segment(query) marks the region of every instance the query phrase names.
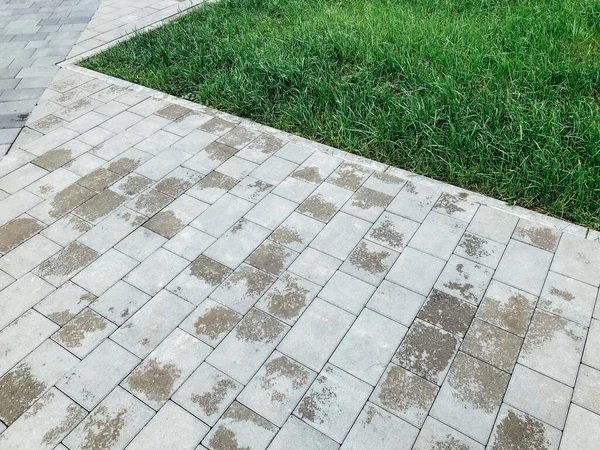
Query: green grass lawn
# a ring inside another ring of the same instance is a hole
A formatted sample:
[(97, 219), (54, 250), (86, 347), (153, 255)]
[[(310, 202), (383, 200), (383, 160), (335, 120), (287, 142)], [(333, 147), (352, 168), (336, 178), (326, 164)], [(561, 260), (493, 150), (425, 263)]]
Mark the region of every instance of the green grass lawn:
[(205, 6), (157, 30), (142, 34), (84, 62), (82, 66), (179, 96), (348, 151), (595, 228), (600, 228), (600, 0), (223, 0)]

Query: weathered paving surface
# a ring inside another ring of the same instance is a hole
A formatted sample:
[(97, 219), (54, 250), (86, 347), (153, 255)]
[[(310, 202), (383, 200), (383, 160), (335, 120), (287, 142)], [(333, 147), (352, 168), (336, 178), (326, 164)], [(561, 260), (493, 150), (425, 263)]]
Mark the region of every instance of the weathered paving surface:
[[(78, 69), (62, 68), (10, 153), (0, 163), (0, 449), (254, 449), (583, 450), (600, 448), (600, 305), (600, 247), (595, 233), (366, 160), (227, 115)], [(97, 10), (107, 14), (116, 6), (107, 2)], [(108, 16), (106, 30), (116, 24)]]

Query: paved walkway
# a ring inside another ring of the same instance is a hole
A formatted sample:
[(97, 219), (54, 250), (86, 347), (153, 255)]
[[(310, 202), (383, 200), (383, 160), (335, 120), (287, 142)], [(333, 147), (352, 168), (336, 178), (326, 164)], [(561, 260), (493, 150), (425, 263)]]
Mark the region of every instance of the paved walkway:
[(600, 245), (587, 230), (523, 210), (505, 207), (499, 202), (313, 144), (277, 131), (79, 69), (61, 68), (9, 154), (0, 163), (0, 449), (329, 449), (543, 449), (584, 450), (600, 448), (600, 306), (596, 306), (600, 281)]

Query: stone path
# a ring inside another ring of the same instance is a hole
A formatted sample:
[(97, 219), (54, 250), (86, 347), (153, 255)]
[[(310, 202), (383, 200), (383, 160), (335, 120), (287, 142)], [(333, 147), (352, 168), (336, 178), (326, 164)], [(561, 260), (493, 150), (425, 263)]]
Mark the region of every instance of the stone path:
[(600, 245), (590, 231), (347, 154), (253, 123), (78, 68), (61, 68), (8, 155), (0, 163), (0, 450), (9, 449), (347, 449), (596, 449), (600, 439), (600, 308), (597, 304), (600, 281)]

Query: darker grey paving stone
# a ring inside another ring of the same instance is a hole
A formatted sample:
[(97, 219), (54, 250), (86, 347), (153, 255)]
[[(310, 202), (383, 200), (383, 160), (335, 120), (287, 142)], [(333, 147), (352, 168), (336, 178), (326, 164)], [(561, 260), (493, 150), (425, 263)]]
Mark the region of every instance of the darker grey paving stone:
[(0, 129), (15, 128), (22, 128), (25, 124), (29, 116), (30, 111), (25, 113), (11, 114), (0, 114)]
[(462, 301), (451, 295), (434, 288), (431, 294), (417, 315), (418, 318), (430, 323), (459, 336), (464, 336), (469, 327), (477, 309), (474, 305)]
[(426, 420), (424, 425), (413, 448), (413, 450), (484, 450), (484, 446), (430, 416)]
[(38, 99), (45, 90), (42, 88), (18, 88), (14, 89), (6, 90), (0, 96), (0, 102), (5, 102), (20, 101), (25, 100)]

